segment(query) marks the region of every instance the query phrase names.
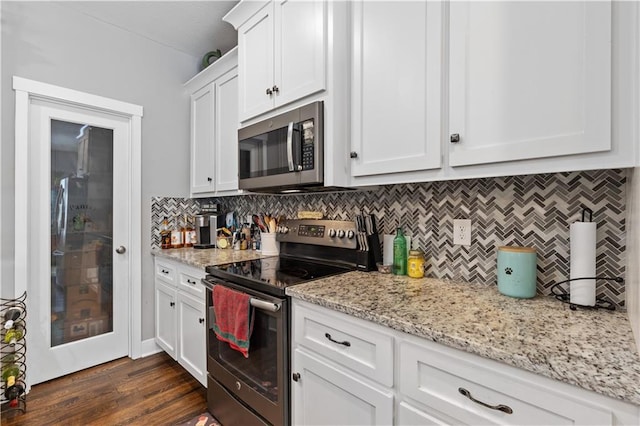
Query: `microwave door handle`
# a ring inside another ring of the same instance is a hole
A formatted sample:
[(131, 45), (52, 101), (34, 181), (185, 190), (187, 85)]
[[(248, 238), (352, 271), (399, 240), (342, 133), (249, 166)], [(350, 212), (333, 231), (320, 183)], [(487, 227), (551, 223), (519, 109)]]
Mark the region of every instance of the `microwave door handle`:
[(293, 156), (293, 128), (294, 124), (295, 123), (291, 122), (288, 124), (287, 137), (287, 147), (288, 165), (289, 171), (293, 172), (295, 170)]

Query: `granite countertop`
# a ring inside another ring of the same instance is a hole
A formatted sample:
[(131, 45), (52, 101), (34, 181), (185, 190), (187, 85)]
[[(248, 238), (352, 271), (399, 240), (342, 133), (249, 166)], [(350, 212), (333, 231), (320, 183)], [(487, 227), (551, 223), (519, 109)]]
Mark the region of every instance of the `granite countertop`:
[(151, 252), (154, 256), (176, 261), (196, 267), (204, 269), (207, 265), (218, 265), (228, 263), (257, 259), (263, 257), (259, 251), (249, 250), (217, 249), (218, 248), (204, 249), (182, 248), (180, 249), (152, 249)]
[(532, 299), (516, 299), (499, 294), (497, 287), (426, 278), (418, 279), (376, 273), (351, 272), (287, 288), (287, 295), (458, 349), (492, 359), (640, 406), (640, 360), (626, 312), (579, 309), (573, 312), (568, 306), (549, 296), (538, 296)]

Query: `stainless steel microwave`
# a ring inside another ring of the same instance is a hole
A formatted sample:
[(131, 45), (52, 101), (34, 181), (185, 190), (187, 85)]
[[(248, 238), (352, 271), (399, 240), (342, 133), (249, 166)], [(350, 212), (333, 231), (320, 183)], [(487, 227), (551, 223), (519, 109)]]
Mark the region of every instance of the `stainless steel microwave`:
[(318, 101), (243, 128), (238, 130), (239, 162), (239, 188), (255, 192), (270, 192), (281, 193), (301, 191), (323, 186), (323, 101)]

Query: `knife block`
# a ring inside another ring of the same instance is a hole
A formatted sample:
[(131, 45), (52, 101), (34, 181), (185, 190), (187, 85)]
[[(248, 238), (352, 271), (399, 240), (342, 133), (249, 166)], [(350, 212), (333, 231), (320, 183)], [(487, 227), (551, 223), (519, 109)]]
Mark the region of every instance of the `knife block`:
[(377, 270), (377, 266), (376, 263), (382, 263), (382, 255), (379, 234), (371, 234), (366, 236), (369, 249), (367, 250), (359, 249), (356, 256), (356, 266), (358, 270), (369, 271)]

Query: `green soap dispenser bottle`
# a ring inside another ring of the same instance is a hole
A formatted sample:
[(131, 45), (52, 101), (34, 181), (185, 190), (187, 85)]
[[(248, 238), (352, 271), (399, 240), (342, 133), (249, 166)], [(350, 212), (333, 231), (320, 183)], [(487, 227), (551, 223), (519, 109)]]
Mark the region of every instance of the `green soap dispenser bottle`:
[(396, 235), (393, 241), (393, 275), (407, 275), (407, 251), (406, 240), (402, 230), (399, 226), (396, 230)]

